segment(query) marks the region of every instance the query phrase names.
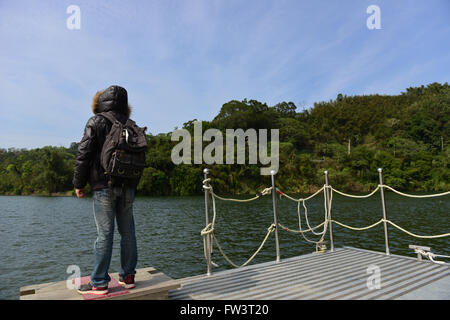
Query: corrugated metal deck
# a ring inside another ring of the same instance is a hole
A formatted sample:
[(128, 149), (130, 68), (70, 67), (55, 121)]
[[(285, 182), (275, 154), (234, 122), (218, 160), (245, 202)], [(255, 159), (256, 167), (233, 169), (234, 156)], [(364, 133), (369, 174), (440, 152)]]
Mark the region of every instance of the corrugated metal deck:
[[(209, 276), (204, 275), (180, 279), (181, 288), (169, 291), (169, 299), (220, 300), (253, 300), (300, 299), (304, 300), (315, 299), (325, 300), (341, 299), (450, 299), (450, 264), (441, 265), (427, 261), (419, 261), (415, 258), (396, 255), (387, 256), (383, 253), (348, 247), (344, 247), (331, 252), (316, 254), (311, 254), (285, 259), (280, 262), (270, 262), (248, 266), (243, 268), (222, 271)], [(381, 282), (381, 288), (369, 290), (367, 280), (374, 273), (368, 272), (368, 266), (376, 266), (380, 268)]]

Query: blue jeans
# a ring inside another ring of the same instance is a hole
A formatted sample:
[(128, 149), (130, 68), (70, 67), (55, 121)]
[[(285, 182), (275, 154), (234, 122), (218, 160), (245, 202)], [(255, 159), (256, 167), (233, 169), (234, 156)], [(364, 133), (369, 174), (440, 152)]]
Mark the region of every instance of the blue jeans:
[(118, 230), (121, 237), (120, 248), (121, 246), (121, 268), (119, 275), (124, 277), (128, 275), (134, 275), (137, 262), (137, 248), (135, 232), (135, 227), (133, 215), (133, 205), (135, 194), (135, 189), (125, 187), (122, 193), (122, 188), (109, 188), (93, 191), (93, 197), (94, 217), (97, 228), (98, 236), (94, 245), (94, 268), (90, 278), (91, 284), (99, 287), (106, 286), (111, 279), (108, 273), (111, 260), (113, 243), (114, 229), (114, 221), (117, 221)]

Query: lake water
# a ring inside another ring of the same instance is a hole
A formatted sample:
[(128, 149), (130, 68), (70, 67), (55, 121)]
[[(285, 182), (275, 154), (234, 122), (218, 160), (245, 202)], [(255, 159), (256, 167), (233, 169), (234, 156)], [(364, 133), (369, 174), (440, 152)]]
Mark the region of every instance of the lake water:
[[(1, 196), (0, 201), (0, 233), (1, 237), (0, 258), (1, 299), (18, 299), (21, 286), (68, 279), (70, 274), (66, 273), (68, 265), (79, 265), (82, 276), (90, 275), (93, 258), (93, 244), (96, 238), (96, 230), (93, 218), (91, 198), (79, 199), (68, 197), (41, 197)], [(205, 273), (206, 269), (200, 232), (205, 223), (204, 196), (190, 197), (153, 197), (137, 198), (134, 205), (138, 247), (138, 268), (152, 266), (173, 278), (181, 278)], [(250, 203), (236, 203), (217, 201), (217, 217), (215, 234), (227, 255), (237, 264), (245, 262), (259, 246), (273, 220), (271, 196), (266, 196)], [(450, 196), (426, 199), (405, 198), (389, 192), (385, 195), (388, 219), (416, 234), (431, 235), (449, 232)], [(379, 193), (368, 199), (350, 199), (334, 194), (332, 215), (335, 220), (354, 226), (366, 226), (379, 220), (382, 216), (380, 195)], [(384, 235), (382, 223), (369, 231), (352, 231), (333, 224), (335, 247), (350, 246), (384, 252)], [(429, 239), (418, 239), (409, 236), (389, 226), (390, 253), (415, 256), (407, 246), (411, 244), (431, 246), (433, 252), (450, 256), (449, 238)], [(279, 230), (281, 259), (312, 252), (316, 249), (313, 244), (308, 243), (299, 235)], [(297, 204), (284, 198), (279, 201), (279, 222), (289, 228), (298, 229)], [(323, 221), (324, 212), (322, 195), (307, 202), (309, 218), (313, 226)], [(252, 264), (276, 259), (273, 233), (262, 250)], [(112, 262), (110, 272), (117, 272), (119, 268), (119, 235), (116, 230)], [(212, 259), (221, 266), (212, 272), (231, 268), (216, 249)], [(307, 233), (312, 240), (318, 237)], [(302, 226), (306, 229), (304, 219)]]

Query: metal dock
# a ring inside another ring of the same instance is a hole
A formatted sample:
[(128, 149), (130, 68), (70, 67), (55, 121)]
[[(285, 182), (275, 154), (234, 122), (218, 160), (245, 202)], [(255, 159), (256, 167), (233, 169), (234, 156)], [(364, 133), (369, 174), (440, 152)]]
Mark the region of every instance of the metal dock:
[[(386, 300), (391, 299), (435, 299), (446, 300), (450, 299), (450, 264), (438, 264), (425, 260), (420, 261), (416, 258), (396, 255), (388, 255), (384, 253), (348, 247), (344, 247), (323, 253), (315, 253), (284, 259), (279, 262), (273, 261), (215, 273), (209, 276), (203, 275), (178, 280), (181, 285), (179, 289), (169, 291), (168, 298), (175, 300), (282, 300), (296, 299), (301, 300), (352, 300), (361, 299), (365, 300), (376, 299)], [(377, 267), (380, 277), (379, 288), (373, 288), (367, 282)]]

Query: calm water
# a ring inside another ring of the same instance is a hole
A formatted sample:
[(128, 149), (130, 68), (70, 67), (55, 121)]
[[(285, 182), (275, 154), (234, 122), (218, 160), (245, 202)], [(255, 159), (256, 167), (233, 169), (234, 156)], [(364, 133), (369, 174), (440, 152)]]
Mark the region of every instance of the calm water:
[[(63, 280), (70, 276), (66, 272), (68, 265), (79, 265), (83, 276), (91, 273), (93, 243), (97, 237), (92, 211), (92, 199), (79, 199), (67, 197), (15, 197), (1, 196), (0, 201), (0, 233), (1, 237), (0, 258), (1, 299), (18, 299), (19, 288), (26, 285)], [(137, 198), (134, 205), (139, 255), (138, 268), (152, 266), (174, 278), (179, 278), (206, 273), (200, 230), (204, 227), (204, 197), (189, 197)], [(216, 236), (228, 256), (237, 264), (242, 264), (258, 247), (273, 219), (271, 196), (256, 201), (242, 204), (218, 201), (217, 208)], [(415, 233), (429, 235), (449, 232), (450, 196), (428, 199), (410, 199), (390, 193), (386, 195), (388, 219)], [(371, 198), (361, 200), (344, 198), (335, 194), (332, 213), (334, 219), (353, 226), (366, 226), (377, 221), (382, 217), (379, 193)], [(350, 231), (337, 225), (333, 226), (335, 247), (346, 245), (380, 251), (384, 251), (384, 236), (382, 224), (368, 231)], [(427, 240), (412, 238), (391, 227), (389, 231), (391, 253), (414, 256), (408, 248), (409, 244), (432, 246), (433, 252), (450, 255), (448, 238)], [(314, 251), (314, 245), (304, 241), (301, 236), (280, 230), (281, 259)], [(296, 204), (284, 198), (279, 202), (279, 223), (291, 228), (298, 228), (298, 222)], [(323, 197), (317, 197), (307, 202), (310, 221), (315, 225), (323, 221)], [(270, 261), (276, 259), (273, 233), (261, 252), (252, 263)], [(116, 231), (113, 255), (110, 272), (117, 272), (119, 268), (119, 235)], [(212, 271), (230, 268), (227, 263), (216, 250), (212, 259), (221, 266)], [(318, 238), (308, 234), (313, 240)]]

